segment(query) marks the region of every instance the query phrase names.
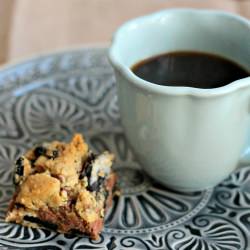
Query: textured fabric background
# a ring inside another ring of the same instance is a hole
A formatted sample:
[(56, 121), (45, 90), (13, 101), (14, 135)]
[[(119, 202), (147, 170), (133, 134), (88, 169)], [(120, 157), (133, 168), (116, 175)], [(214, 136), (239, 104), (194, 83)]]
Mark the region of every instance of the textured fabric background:
[(0, 63), (7, 62), (16, 59), (47, 51), (51, 51), (70, 47), (88, 45), (107, 45), (110, 41), (112, 34), (121, 23), (131, 18), (166, 8), (179, 7), (209, 8), (220, 9), (240, 14), (241, 15), (250, 18), (250, 0), (0, 0)]

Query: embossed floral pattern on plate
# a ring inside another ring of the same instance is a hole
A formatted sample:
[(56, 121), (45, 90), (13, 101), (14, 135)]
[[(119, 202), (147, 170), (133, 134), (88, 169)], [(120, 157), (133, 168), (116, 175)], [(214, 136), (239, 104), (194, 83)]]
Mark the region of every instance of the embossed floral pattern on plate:
[[(3, 69), (0, 73), (0, 249), (92, 249), (118, 250), (123, 249), (171, 249), (175, 250), (192, 249), (245, 249), (249, 248), (250, 214), (250, 166), (239, 169), (233, 173), (223, 182), (213, 189), (209, 189), (202, 192), (186, 193), (174, 191), (160, 185), (144, 174), (126, 141), (120, 122), (113, 71), (108, 63), (106, 55), (106, 49), (84, 49), (59, 53), (32, 59), (23, 63)], [(114, 200), (113, 207), (107, 212), (105, 227), (99, 241), (93, 241), (85, 236), (62, 235), (46, 230), (28, 228), (17, 225), (4, 223), (4, 218), (9, 200), (13, 192), (12, 181), (12, 163), (16, 157), (32, 145), (41, 141), (56, 139), (69, 139), (74, 132), (84, 133), (93, 150), (97, 152), (107, 149), (115, 153), (116, 157), (115, 167), (119, 176), (119, 185), (122, 191), (122, 195)]]

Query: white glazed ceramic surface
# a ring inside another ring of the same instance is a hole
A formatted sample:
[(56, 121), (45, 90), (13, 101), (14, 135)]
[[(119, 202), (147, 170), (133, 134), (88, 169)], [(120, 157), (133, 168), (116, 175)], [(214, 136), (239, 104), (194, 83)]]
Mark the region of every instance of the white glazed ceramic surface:
[(201, 89), (186, 87), (172, 87), (156, 85), (140, 79), (131, 72), (130, 67), (140, 60), (163, 52), (181, 50), (203, 51), (218, 54), (238, 62), (246, 69), (250, 71), (250, 22), (240, 17), (222, 12), (185, 9), (174, 9), (160, 12), (130, 21), (121, 27), (115, 35), (110, 51), (110, 60), (114, 68), (118, 85), (118, 93), (120, 110), (124, 128), (129, 141), (142, 165), (148, 174), (164, 184), (178, 189), (191, 191), (198, 190), (213, 186), (219, 182), (235, 169), (243, 151), (249, 127), (250, 83), (250, 77), (236, 81), (228, 85), (214, 89)]

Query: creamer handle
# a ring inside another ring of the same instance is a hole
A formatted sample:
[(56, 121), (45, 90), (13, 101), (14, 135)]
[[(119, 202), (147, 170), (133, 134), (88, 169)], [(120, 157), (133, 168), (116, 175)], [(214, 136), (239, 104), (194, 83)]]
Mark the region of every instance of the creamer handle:
[[(239, 162), (239, 166), (246, 165), (250, 165), (250, 97), (249, 98), (249, 102), (248, 106), (249, 118), (248, 130), (246, 138), (246, 144), (244, 148), (243, 153), (241, 155)], [(247, 85), (245, 86), (250, 85), (250, 77), (248, 77), (240, 80), (242, 83), (239, 84), (245, 83), (243, 84)], [(250, 96), (250, 94), (248, 95)]]

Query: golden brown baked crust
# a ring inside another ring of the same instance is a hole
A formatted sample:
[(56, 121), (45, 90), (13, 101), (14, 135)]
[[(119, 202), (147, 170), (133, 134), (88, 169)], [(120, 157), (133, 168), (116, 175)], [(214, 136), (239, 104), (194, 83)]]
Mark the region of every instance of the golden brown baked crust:
[(64, 233), (68, 233), (76, 230), (80, 232), (89, 234), (93, 239), (97, 238), (103, 226), (105, 208), (111, 205), (112, 197), (112, 192), (116, 181), (116, 177), (111, 168), (112, 163), (114, 156), (107, 152), (97, 156), (91, 152), (80, 134), (76, 134), (73, 138), (71, 142), (67, 144), (62, 142), (56, 141), (49, 143), (44, 143), (30, 150), (16, 161), (16, 165), (14, 177), (14, 182), (16, 186), (16, 191), (10, 204), (6, 218), (6, 222), (14, 222), (33, 227), (47, 227)]

